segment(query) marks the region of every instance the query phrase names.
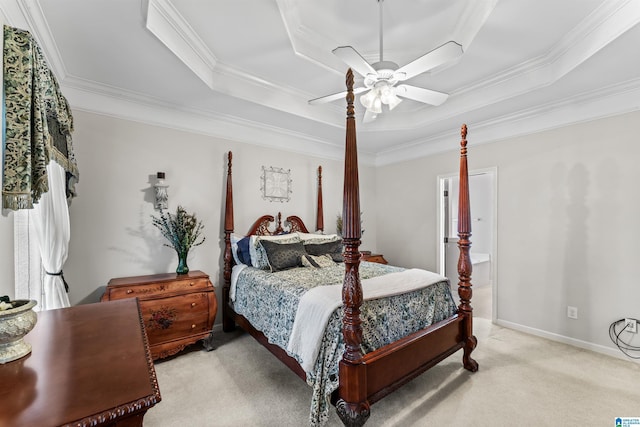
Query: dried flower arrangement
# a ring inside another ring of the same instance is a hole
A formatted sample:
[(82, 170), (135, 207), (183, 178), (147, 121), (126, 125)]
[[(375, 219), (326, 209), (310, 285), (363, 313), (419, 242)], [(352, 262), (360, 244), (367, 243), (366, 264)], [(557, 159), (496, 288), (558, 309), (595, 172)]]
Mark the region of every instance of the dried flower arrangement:
[(182, 206), (178, 206), (175, 214), (164, 212), (161, 208), (159, 217), (152, 216), (152, 224), (159, 229), (161, 233), (170, 243), (164, 245), (174, 249), (178, 255), (179, 261), (178, 269), (175, 271), (179, 274), (185, 274), (189, 271), (186, 262), (186, 258), (190, 249), (205, 242), (205, 237), (201, 235), (204, 227), (201, 221), (198, 221), (195, 214), (188, 214)]

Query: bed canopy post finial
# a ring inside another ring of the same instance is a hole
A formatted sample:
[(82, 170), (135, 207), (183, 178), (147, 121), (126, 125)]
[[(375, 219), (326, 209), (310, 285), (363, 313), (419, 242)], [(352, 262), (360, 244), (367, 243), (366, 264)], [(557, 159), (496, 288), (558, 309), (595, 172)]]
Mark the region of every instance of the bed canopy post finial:
[(360, 309), (363, 299), (362, 287), (359, 275), (360, 254), (359, 249), (361, 235), (358, 169), (353, 87), (354, 81), (353, 73), (350, 68), (346, 74), (347, 96), (346, 141), (345, 154), (343, 205), (343, 234), (345, 273), (342, 294), (344, 312), (343, 319), (343, 334), (345, 349), (339, 365), (339, 375), (340, 379), (339, 398), (336, 404), (337, 413), (346, 426), (362, 426), (369, 417), (370, 411), (366, 391), (366, 367), (362, 360), (362, 327), (360, 315)]
[[(232, 260), (231, 241), (231, 235), (234, 230), (233, 196), (232, 175), (232, 153), (230, 150), (228, 154), (227, 171), (226, 194), (225, 207), (224, 230), (225, 235), (224, 264), (223, 306), (225, 312), (228, 307), (229, 296), (231, 281)], [(235, 324), (231, 316), (223, 312), (223, 331), (229, 332), (235, 329)]]
[(469, 184), (467, 158), (467, 127), (464, 123), (461, 128), (460, 171), (459, 181), (460, 179), (458, 214), (458, 244), (459, 250), (458, 273), (459, 277), (458, 294), (460, 299), (459, 312), (464, 318), (462, 326), (465, 339), (463, 361), (464, 368), (475, 373), (478, 368), (478, 363), (469, 356), (477, 344), (477, 340), (473, 333), (473, 310), (471, 305), (472, 289), (471, 277), (472, 267), (470, 256), (471, 216), (470, 211)]
[(318, 179), (317, 202), (316, 226), (316, 230), (323, 234), (324, 230), (323, 211), (323, 206), (322, 183), (322, 166), (318, 166)]

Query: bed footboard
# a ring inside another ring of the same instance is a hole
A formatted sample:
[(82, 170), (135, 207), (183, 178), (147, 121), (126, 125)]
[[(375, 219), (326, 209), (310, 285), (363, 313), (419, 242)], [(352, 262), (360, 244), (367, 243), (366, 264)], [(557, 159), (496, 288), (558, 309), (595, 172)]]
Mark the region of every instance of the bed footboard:
[(366, 367), (366, 381), (368, 401), (372, 404), (427, 370), (463, 347), (461, 336), (462, 318), (456, 315), (381, 348), (365, 355), (362, 360)]

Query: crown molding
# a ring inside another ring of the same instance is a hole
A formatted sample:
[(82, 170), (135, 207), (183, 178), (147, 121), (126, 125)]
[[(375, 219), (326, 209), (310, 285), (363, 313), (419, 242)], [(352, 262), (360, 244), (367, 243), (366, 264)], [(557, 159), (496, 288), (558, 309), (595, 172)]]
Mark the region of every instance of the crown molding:
[[(77, 78), (67, 72), (38, 0), (18, 0), (1, 3), (0, 11), (9, 25), (29, 28), (40, 44), (72, 107), (84, 111), (246, 143), (335, 160), (343, 159), (342, 146), (310, 135), (210, 111), (179, 109), (163, 100)], [(496, 76), (456, 90), (442, 107), (426, 107), (399, 117), (398, 129), (428, 128), (432, 124), (473, 110), (487, 107), (499, 102), (552, 84), (625, 32), (640, 23), (640, 2), (633, 0), (611, 0), (604, 3), (543, 55), (513, 67)], [(328, 105), (321, 108), (308, 106), (307, 100), (312, 95), (289, 87), (274, 84), (220, 62), (179, 15), (169, 0), (149, 0), (149, 8), (172, 33), (170, 42), (189, 52), (188, 58), (209, 82), (203, 80), (213, 90), (339, 128), (344, 128), (343, 108)], [(539, 107), (521, 110), (485, 122), (469, 123), (472, 132), (472, 145), (485, 143), (638, 110), (640, 95), (640, 80), (633, 80)], [(360, 162), (377, 167), (451, 150), (451, 141), (457, 141), (457, 131), (417, 140), (392, 149), (376, 153), (360, 152)], [(293, 0), (276, 0), (289, 35), (297, 54), (313, 60), (311, 53), (323, 43), (299, 22), (295, 22), (296, 14)], [(376, 122), (366, 125), (364, 134), (377, 131)]]
[(32, 34), (38, 42), (54, 74), (59, 81), (63, 81), (68, 74), (56, 43), (41, 7), (39, 1), (21, 0), (16, 1), (28, 26)]
[[(552, 104), (518, 111), (485, 121), (473, 123), (468, 123), (470, 131), (469, 141), (471, 146), (483, 144), (540, 132), (640, 110), (640, 78), (610, 86), (556, 102)], [(403, 162), (452, 150), (457, 148), (458, 131), (440, 133), (430, 138), (418, 140), (376, 154), (374, 165), (378, 167)]]
[[(632, 0), (615, 0), (603, 3), (598, 9), (572, 30), (546, 54), (506, 70), (500, 74), (454, 91), (447, 102), (438, 108), (425, 106), (395, 118), (389, 130), (426, 128), (434, 124), (465, 112), (483, 108), (549, 85), (558, 80), (630, 28), (640, 22), (640, 2)], [(268, 82), (253, 75), (220, 62), (174, 7), (170, 0), (148, 0), (147, 28), (213, 90), (335, 127), (343, 127), (342, 109), (332, 105), (310, 106), (307, 101), (312, 95), (302, 91)], [(294, 51), (299, 55), (332, 69), (332, 63), (340, 62), (321, 47), (329, 41), (304, 26), (292, 0), (276, 0)], [(18, 0), (22, 12), (35, 34), (60, 81), (64, 81), (68, 74), (44, 17), (38, 1)], [(485, 0), (472, 7), (483, 23), (496, 4), (496, 0)], [(367, 125), (367, 131), (379, 130), (378, 124), (374, 122)], [(466, 39), (477, 34), (479, 26)]]
[(252, 74), (223, 63), (217, 59), (198, 35), (169, 0), (149, 0), (147, 12), (146, 25), (147, 29), (204, 82), (212, 90), (312, 120), (335, 126), (342, 125), (335, 111), (319, 110), (309, 105), (307, 100), (312, 97), (309, 93), (281, 85), (274, 84)]
[[(338, 145), (333, 141), (325, 141), (314, 136), (244, 119), (234, 116), (210, 112), (176, 108), (168, 103), (132, 92), (90, 82), (75, 78), (68, 78), (62, 88), (73, 110), (80, 110), (125, 120), (210, 136), (226, 140), (282, 150), (320, 158), (335, 160), (343, 160), (343, 145)], [(362, 164), (372, 166), (374, 162), (374, 154), (361, 152), (360, 157)]]
[(209, 87), (213, 89), (214, 75), (213, 71), (218, 60), (169, 0), (148, 0), (148, 5), (145, 26), (157, 38), (176, 56)]
[[(305, 25), (300, 14), (300, 8), (295, 0), (276, 0), (277, 4), (293, 50), (296, 54), (309, 60), (339, 75), (344, 75), (345, 64), (330, 52), (341, 44), (338, 41), (315, 31)], [(443, 36), (440, 43), (434, 42), (434, 48), (450, 39), (462, 44), (465, 50), (471, 43), (499, 0), (475, 0), (467, 5), (463, 11), (460, 19), (451, 33)], [(368, 62), (373, 63), (379, 61), (380, 51), (367, 52), (358, 50), (359, 52)], [(427, 52), (417, 52), (413, 49), (400, 52), (399, 56), (407, 57), (424, 54)], [(445, 68), (445, 67), (438, 67), (438, 71)]]

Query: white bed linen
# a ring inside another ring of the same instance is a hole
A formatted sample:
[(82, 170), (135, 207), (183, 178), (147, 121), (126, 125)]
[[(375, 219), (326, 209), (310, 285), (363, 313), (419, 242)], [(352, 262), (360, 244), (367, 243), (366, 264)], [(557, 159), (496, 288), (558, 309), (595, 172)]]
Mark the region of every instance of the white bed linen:
[[(313, 370), (324, 332), (329, 319), (334, 310), (342, 305), (342, 284), (321, 286), (309, 290), (300, 299), (287, 349), (292, 354), (299, 356), (302, 368), (308, 373)], [(363, 296), (364, 300), (372, 299), (400, 294), (423, 288), (446, 279), (444, 276), (428, 271), (420, 269), (409, 269), (404, 271), (362, 280)]]
[(235, 296), (238, 277), (241, 272), (246, 268), (248, 267), (247, 265), (243, 264), (237, 264), (232, 267), (230, 290), (229, 296), (231, 301), (235, 302)]

